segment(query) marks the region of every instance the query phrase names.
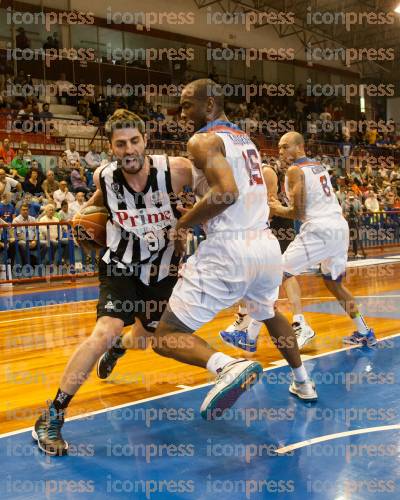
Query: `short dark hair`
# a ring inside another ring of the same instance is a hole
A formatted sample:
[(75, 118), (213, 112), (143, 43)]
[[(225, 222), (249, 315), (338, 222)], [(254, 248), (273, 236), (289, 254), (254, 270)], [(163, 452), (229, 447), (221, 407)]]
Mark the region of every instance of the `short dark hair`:
[(22, 203), (20, 207), (20, 210), (24, 208), (28, 209), (29, 211), (29, 204), (27, 203)]
[(132, 112), (122, 108), (116, 110), (112, 116), (107, 120), (105, 127), (105, 131), (109, 139), (111, 140), (114, 131), (120, 129), (130, 128), (134, 128), (138, 129), (142, 136), (144, 135), (146, 130), (145, 128), (145, 124), (139, 116)]

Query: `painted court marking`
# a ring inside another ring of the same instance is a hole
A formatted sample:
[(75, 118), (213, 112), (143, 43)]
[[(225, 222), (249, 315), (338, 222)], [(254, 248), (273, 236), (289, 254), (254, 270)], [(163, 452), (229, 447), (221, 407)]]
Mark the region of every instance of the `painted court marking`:
[[(118, 409), (141, 404), (147, 402), (158, 399), (188, 392), (198, 389), (213, 385), (213, 382), (208, 382), (191, 387), (189, 386), (185, 386), (186, 388), (151, 397), (130, 402), (119, 405), (109, 407), (78, 415), (65, 419), (65, 421), (71, 421), (86, 418), (95, 415), (104, 413)], [(340, 352), (358, 348), (358, 346), (350, 346), (311, 356), (307, 356), (307, 360), (311, 360), (317, 358), (322, 357)], [(32, 426), (6, 433), (0, 435), (0, 439), (30, 431), (32, 430)], [(400, 336), (400, 332), (377, 340), (380, 342), (399, 336)], [(264, 368), (264, 372), (279, 368), (277, 366)]]
[(278, 449), (276, 451), (277, 454), (285, 454), (298, 449), (318, 443), (338, 439), (349, 436), (377, 432), (393, 430), (400, 430), (400, 424), (395, 424), (391, 425), (366, 428), (359, 429), (326, 435), (295, 443)]

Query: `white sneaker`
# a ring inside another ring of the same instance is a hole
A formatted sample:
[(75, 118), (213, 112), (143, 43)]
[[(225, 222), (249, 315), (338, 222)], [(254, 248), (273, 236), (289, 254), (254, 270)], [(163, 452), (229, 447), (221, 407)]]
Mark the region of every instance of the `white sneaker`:
[(318, 397), (315, 387), (315, 384), (313, 380), (309, 379), (303, 382), (297, 382), (293, 379), (289, 387), (289, 392), (294, 395), (303, 400), (308, 401), (317, 401)]
[(257, 383), (263, 371), (263, 369), (260, 363), (242, 359), (238, 359), (227, 364), (217, 376), (215, 384), (206, 396), (200, 408), (201, 416), (207, 420), (212, 420), (221, 416), (223, 412), (232, 406), (243, 393)]
[(295, 332), (299, 349), (300, 350), (307, 344), (315, 337), (315, 333), (310, 326), (306, 323), (302, 324), (298, 322), (293, 322), (292, 326)]
[(249, 315), (245, 314), (241, 314), (237, 313), (234, 322), (223, 331), (225, 331), (229, 332), (238, 331), (243, 331), (247, 329), (251, 321), (251, 317)]

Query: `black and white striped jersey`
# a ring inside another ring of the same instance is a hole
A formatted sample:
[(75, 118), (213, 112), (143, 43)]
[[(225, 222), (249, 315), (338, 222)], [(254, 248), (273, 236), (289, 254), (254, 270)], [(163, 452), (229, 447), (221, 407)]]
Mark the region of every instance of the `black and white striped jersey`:
[(174, 254), (174, 242), (169, 239), (168, 231), (175, 226), (180, 214), (176, 207), (182, 205), (178, 197), (172, 190), (170, 165), (168, 157), (163, 155), (150, 155), (150, 170), (147, 183), (142, 192), (136, 192), (130, 187), (116, 161), (110, 163), (101, 170), (99, 177), (105, 206), (109, 214), (106, 230), (107, 234), (107, 250), (103, 257), (104, 262), (108, 264), (115, 264), (117, 268), (136, 268), (138, 278), (145, 284), (152, 285), (165, 278), (170, 274), (170, 270), (177, 266), (179, 260)]

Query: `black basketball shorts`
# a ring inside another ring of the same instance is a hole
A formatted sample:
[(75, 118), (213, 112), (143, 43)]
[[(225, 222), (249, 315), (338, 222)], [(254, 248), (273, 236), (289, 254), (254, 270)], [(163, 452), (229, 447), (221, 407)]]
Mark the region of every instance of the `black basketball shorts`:
[(108, 265), (100, 259), (99, 268), (99, 275), (100, 287), (99, 298), (97, 306), (97, 319), (104, 316), (114, 317), (122, 320), (125, 326), (131, 325), (135, 322), (135, 318), (139, 318), (146, 330), (151, 331), (155, 330), (168, 302), (170, 296), (177, 280), (177, 276), (168, 276), (154, 285), (148, 286), (141, 282), (136, 271), (118, 268), (114, 265)]

